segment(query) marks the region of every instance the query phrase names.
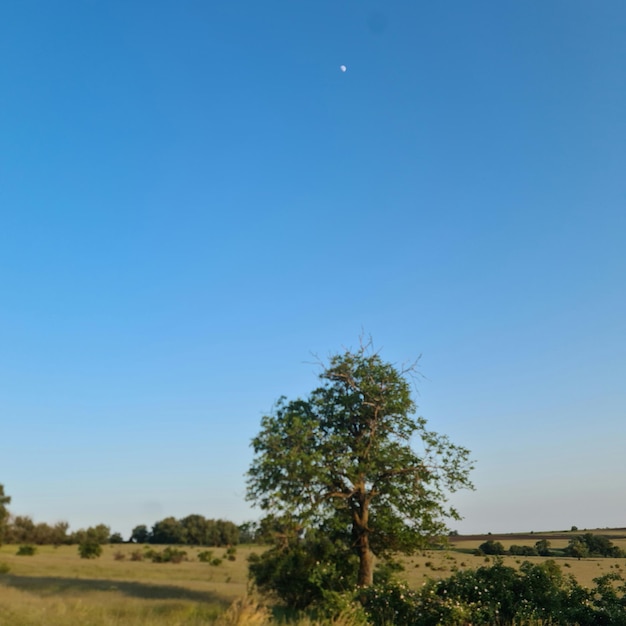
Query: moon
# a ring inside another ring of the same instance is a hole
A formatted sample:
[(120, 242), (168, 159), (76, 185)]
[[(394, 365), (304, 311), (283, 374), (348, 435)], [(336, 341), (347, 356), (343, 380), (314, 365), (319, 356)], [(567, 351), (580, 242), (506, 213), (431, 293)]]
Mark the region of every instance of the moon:
[(340, 65), (340, 69), (342, 72), (346, 72), (347, 70), (347, 69), (346, 65)]

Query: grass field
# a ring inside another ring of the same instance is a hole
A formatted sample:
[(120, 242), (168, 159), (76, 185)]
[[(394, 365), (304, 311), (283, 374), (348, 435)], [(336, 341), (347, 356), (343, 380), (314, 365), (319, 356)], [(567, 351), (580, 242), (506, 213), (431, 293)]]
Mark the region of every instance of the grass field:
[[(0, 548), (0, 562), (10, 568), (8, 573), (0, 574), (0, 623), (15, 626), (45, 625), (50, 626), (88, 625), (97, 626), (129, 625), (160, 626), (193, 626), (203, 624), (255, 624), (259, 626), (276, 622), (253, 602), (247, 605), (233, 603), (247, 595), (247, 557), (252, 551), (261, 552), (263, 547), (238, 546), (235, 562), (225, 559), (217, 566), (198, 561), (198, 555), (204, 548), (185, 547), (188, 560), (178, 563), (155, 563), (150, 560), (133, 561), (130, 556), (140, 548), (134, 545), (120, 544), (105, 546), (101, 557), (93, 560), (79, 559), (76, 546), (39, 546), (34, 556), (16, 556), (18, 546), (8, 544)], [(507, 548), (512, 544), (533, 546), (539, 539), (550, 539), (553, 548), (564, 548), (575, 532), (452, 537), (450, 549), (429, 551), (403, 560), (405, 571), (400, 575), (413, 587), (421, 586), (425, 579), (446, 577), (461, 569), (480, 567), (494, 557), (473, 556), (472, 551), (488, 538), (499, 541)], [(553, 559), (583, 585), (590, 586), (594, 578), (608, 572), (626, 573), (626, 559), (577, 559), (561, 557)], [(609, 536), (616, 545), (626, 549), (626, 529), (592, 531)], [(503, 556), (504, 564), (515, 567), (523, 561), (542, 562), (546, 557)], [(225, 550), (214, 548), (214, 557), (223, 557)], [(299, 624), (314, 624), (302, 619)]]

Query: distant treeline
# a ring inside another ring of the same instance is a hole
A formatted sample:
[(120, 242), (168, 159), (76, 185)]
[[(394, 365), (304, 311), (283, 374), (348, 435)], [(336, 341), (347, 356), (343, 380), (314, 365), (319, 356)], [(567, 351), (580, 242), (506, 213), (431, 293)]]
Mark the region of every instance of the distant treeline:
[(566, 556), (578, 558), (595, 557), (622, 558), (626, 557), (626, 552), (617, 546), (606, 536), (587, 533), (571, 538), (564, 549), (552, 549), (550, 541), (543, 539), (536, 542), (534, 546), (522, 545), (511, 545), (508, 552), (501, 542), (492, 540), (486, 541), (474, 552), (478, 555), (502, 555), (507, 554), (519, 556)]
[(135, 526), (130, 537), (130, 542), (139, 543), (189, 545), (216, 546), (234, 545), (239, 543), (241, 539), (240, 527), (230, 521), (210, 519), (198, 514), (192, 514), (180, 519), (169, 517), (155, 523), (150, 531), (146, 525)]
[(110, 527), (102, 524), (86, 529), (82, 529), (69, 533), (69, 524), (65, 522), (59, 522), (53, 525), (44, 522), (36, 523), (28, 516), (10, 516), (6, 526), (3, 539), (4, 543), (15, 544), (61, 545), (66, 544), (80, 544), (88, 538), (94, 540), (98, 543), (123, 543), (123, 537), (118, 533), (111, 534)]
[(169, 517), (155, 523), (150, 529), (145, 525), (136, 526), (127, 540), (118, 532), (111, 533), (110, 527), (104, 524), (69, 532), (69, 523), (59, 522), (53, 525), (44, 522), (36, 523), (28, 516), (10, 516), (5, 526), (0, 543), (50, 545), (81, 544), (87, 541), (100, 544), (129, 542), (138, 543), (216, 546), (228, 546), (250, 541), (254, 539), (249, 530), (253, 525), (249, 523), (238, 526), (230, 521), (218, 519), (208, 519), (198, 514), (192, 514), (180, 519)]

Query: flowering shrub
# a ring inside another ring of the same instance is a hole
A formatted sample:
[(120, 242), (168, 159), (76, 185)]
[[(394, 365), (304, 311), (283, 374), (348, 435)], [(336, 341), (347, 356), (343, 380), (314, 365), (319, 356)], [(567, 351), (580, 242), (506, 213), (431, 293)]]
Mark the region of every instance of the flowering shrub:
[(449, 578), (425, 583), (421, 590), (411, 590), (403, 582), (376, 586), (358, 592), (371, 623), (376, 626), (386, 626), (390, 624), (402, 624), (408, 626), (436, 626), (443, 623), (447, 626), (477, 625), (504, 626), (523, 624), (548, 624), (556, 626), (626, 626), (626, 584), (620, 574), (614, 573), (595, 579), (596, 586), (590, 590), (583, 588), (570, 576), (564, 575), (553, 560), (539, 564), (523, 563), (519, 571), (503, 565), (499, 560), (493, 566), (458, 572)]

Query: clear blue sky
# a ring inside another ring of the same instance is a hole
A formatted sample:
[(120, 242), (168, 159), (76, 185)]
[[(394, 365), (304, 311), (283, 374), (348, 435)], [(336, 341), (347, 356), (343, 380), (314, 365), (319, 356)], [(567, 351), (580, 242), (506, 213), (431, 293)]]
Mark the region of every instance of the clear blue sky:
[(73, 528), (104, 522), (126, 535), (137, 524), (196, 513), (240, 522), (258, 517), (243, 500), (251, 439), (278, 396), (304, 395), (317, 384), (313, 357), (356, 345), (362, 329), (372, 335), (384, 358), (400, 363), (422, 355), (418, 402), (431, 427), (474, 451), (476, 491), (454, 497), (465, 519), (452, 527), (467, 533), (626, 525), (626, 280), (626, 4), (621, 0), (449, 1), (292, 0), (211, 2), (198, 0), (25, 0), (2, 3), (0, 14), (0, 481), (13, 498), (11, 511), (45, 521), (68, 520)]

